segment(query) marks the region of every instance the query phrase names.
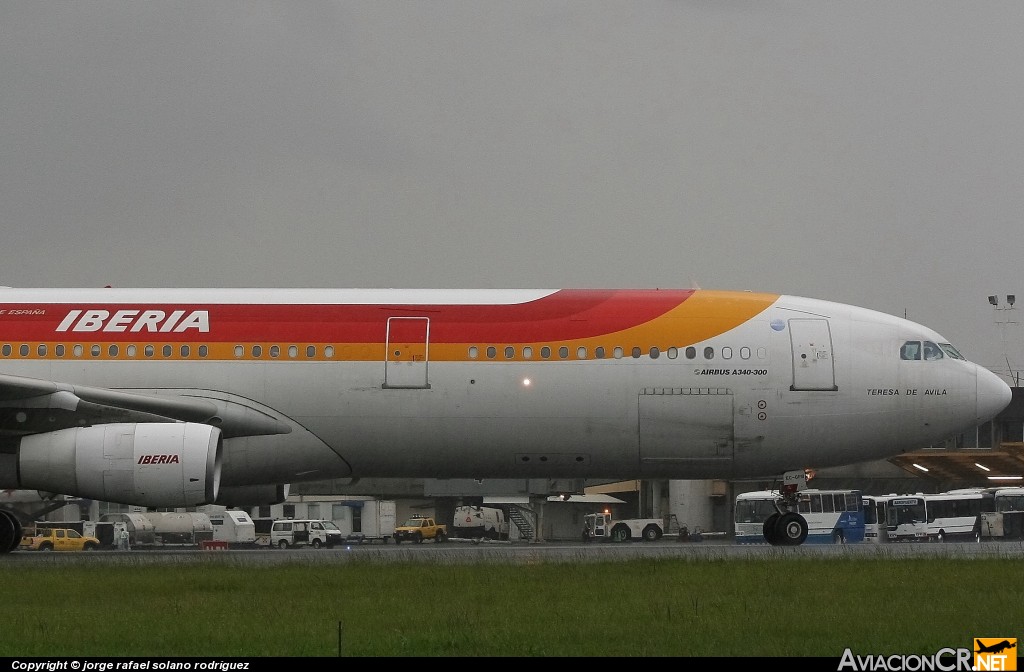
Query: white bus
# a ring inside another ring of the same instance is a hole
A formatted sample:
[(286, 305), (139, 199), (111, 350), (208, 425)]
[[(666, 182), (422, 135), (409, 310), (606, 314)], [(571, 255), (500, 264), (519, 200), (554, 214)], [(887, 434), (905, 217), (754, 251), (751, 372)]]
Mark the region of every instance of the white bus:
[[(864, 540), (865, 526), (861, 491), (852, 489), (832, 490), (807, 489), (798, 493), (798, 500), (795, 510), (806, 520), (808, 531), (805, 543), (857, 543)], [(737, 494), (734, 512), (734, 528), (737, 543), (767, 543), (764, 534), (764, 522), (777, 511), (775, 503), (779, 502), (784, 511), (789, 510), (781, 503), (778, 491), (756, 491)]]
[(865, 528), (864, 541), (868, 543), (885, 543), (889, 541), (888, 531), (886, 523), (890, 501), (897, 496), (893, 495), (863, 495), (862, 500), (862, 507), (864, 512)]
[(889, 500), (886, 524), (890, 541), (935, 541), (942, 542), (956, 540), (981, 541), (981, 513), (992, 510), (993, 494), (980, 488), (935, 494), (900, 495)]

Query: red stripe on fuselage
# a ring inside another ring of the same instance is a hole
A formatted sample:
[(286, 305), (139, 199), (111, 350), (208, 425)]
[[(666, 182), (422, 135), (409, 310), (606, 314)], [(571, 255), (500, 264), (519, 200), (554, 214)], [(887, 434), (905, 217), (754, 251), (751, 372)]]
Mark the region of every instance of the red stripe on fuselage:
[[(105, 342), (137, 342), (149, 340), (192, 342), (250, 342), (254, 341), (364, 343), (384, 341), (388, 317), (430, 317), (430, 341), (436, 343), (489, 343), (557, 341), (592, 337), (623, 330), (654, 320), (687, 300), (696, 290), (561, 290), (549, 296), (519, 304), (467, 305), (441, 304), (430, 305), (246, 304), (151, 304), (147, 303), (87, 304), (0, 304), (0, 341), (13, 344), (20, 341)], [(77, 331), (73, 320), (66, 331), (55, 331), (72, 310), (104, 310), (112, 316), (122, 310), (161, 310), (168, 316), (179, 310), (186, 316), (197, 310), (208, 311), (209, 333), (192, 328), (180, 332), (132, 331), (130, 321), (123, 331)]]

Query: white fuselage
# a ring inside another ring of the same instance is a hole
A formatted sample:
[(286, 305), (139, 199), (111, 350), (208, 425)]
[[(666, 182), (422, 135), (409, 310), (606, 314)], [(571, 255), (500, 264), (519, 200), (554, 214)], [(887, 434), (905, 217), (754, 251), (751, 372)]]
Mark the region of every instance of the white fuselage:
[[(905, 342), (945, 344), (940, 334), (907, 320), (842, 304), (788, 296), (752, 295), (762, 303), (747, 307), (745, 293), (694, 293), (691, 304), (608, 327), (585, 311), (535, 318), (568, 325), (564, 336), (518, 320), (460, 337), (444, 311), (454, 303), (468, 313), (459, 324), (502, 320), (506, 306), (545, 306), (557, 293), (441, 292), (371, 293), (358, 307), (379, 309), (379, 332), (374, 339), (329, 333), (329, 308), (347, 304), (346, 295), (277, 293), (267, 290), (175, 291), (139, 290), (121, 295), (108, 290), (75, 290), (74, 301), (54, 290), (0, 290), (0, 308), (50, 311), (50, 326), (19, 336), (19, 321), (0, 315), (0, 343), (13, 346), (0, 359), (0, 374), (155, 397), (214, 400), (287, 425), (288, 433), (225, 436), (221, 484), (238, 485), (349, 477), (515, 478), (730, 478), (759, 476), (873, 460), (924, 447), (990, 419), (1009, 402), (1009, 388), (993, 374), (963, 358), (900, 359)], [(231, 334), (218, 333), (222, 305), (256, 307), (263, 301), (309, 311), (302, 319), (317, 328), (308, 336), (260, 331), (280, 326), (234, 321)], [(176, 307), (181, 331), (159, 330)], [(106, 315), (86, 320), (90, 304), (103, 305)], [(17, 421), (9, 419), (1, 428), (17, 435)], [(0, 486), (12, 482), (0, 460)], [(208, 344), (211, 355), (197, 359), (196, 348)], [(583, 332), (577, 323), (590, 319), (598, 326)], [(142, 354), (149, 342), (156, 343), (154, 356)], [(721, 302), (732, 317), (715, 313)], [(190, 346), (189, 356), (179, 355), (182, 343)], [(622, 305), (636, 306), (640, 293)], [(160, 355), (168, 342), (173, 356)]]

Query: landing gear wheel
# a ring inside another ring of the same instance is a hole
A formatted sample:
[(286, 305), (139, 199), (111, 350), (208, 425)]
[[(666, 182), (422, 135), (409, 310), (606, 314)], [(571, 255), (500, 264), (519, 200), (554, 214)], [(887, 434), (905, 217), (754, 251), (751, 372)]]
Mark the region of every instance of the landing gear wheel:
[(806, 521), (800, 514), (793, 512), (788, 512), (781, 515), (776, 522), (775, 531), (779, 545), (796, 546), (801, 545), (806, 539), (808, 533), (808, 529)]
[(781, 514), (773, 513), (767, 518), (763, 524), (763, 536), (768, 543), (772, 545), (777, 545), (776, 524)]

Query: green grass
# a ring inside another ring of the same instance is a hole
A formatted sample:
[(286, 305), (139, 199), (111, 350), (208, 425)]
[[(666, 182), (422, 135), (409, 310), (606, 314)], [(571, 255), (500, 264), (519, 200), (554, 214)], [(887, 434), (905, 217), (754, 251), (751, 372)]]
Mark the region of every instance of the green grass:
[(92, 563), (12, 564), (3, 569), (2, 594), (6, 612), (0, 654), (6, 656), (338, 656), (348, 656), (840, 656), (847, 646), (857, 654), (934, 653), (942, 647), (969, 648), (973, 637), (1018, 637), (1024, 593), (1020, 562), (1008, 559), (904, 558), (709, 559), (705, 558), (576, 563), (440, 565), (405, 563), (290, 564), (259, 566), (220, 563), (97, 565)]

